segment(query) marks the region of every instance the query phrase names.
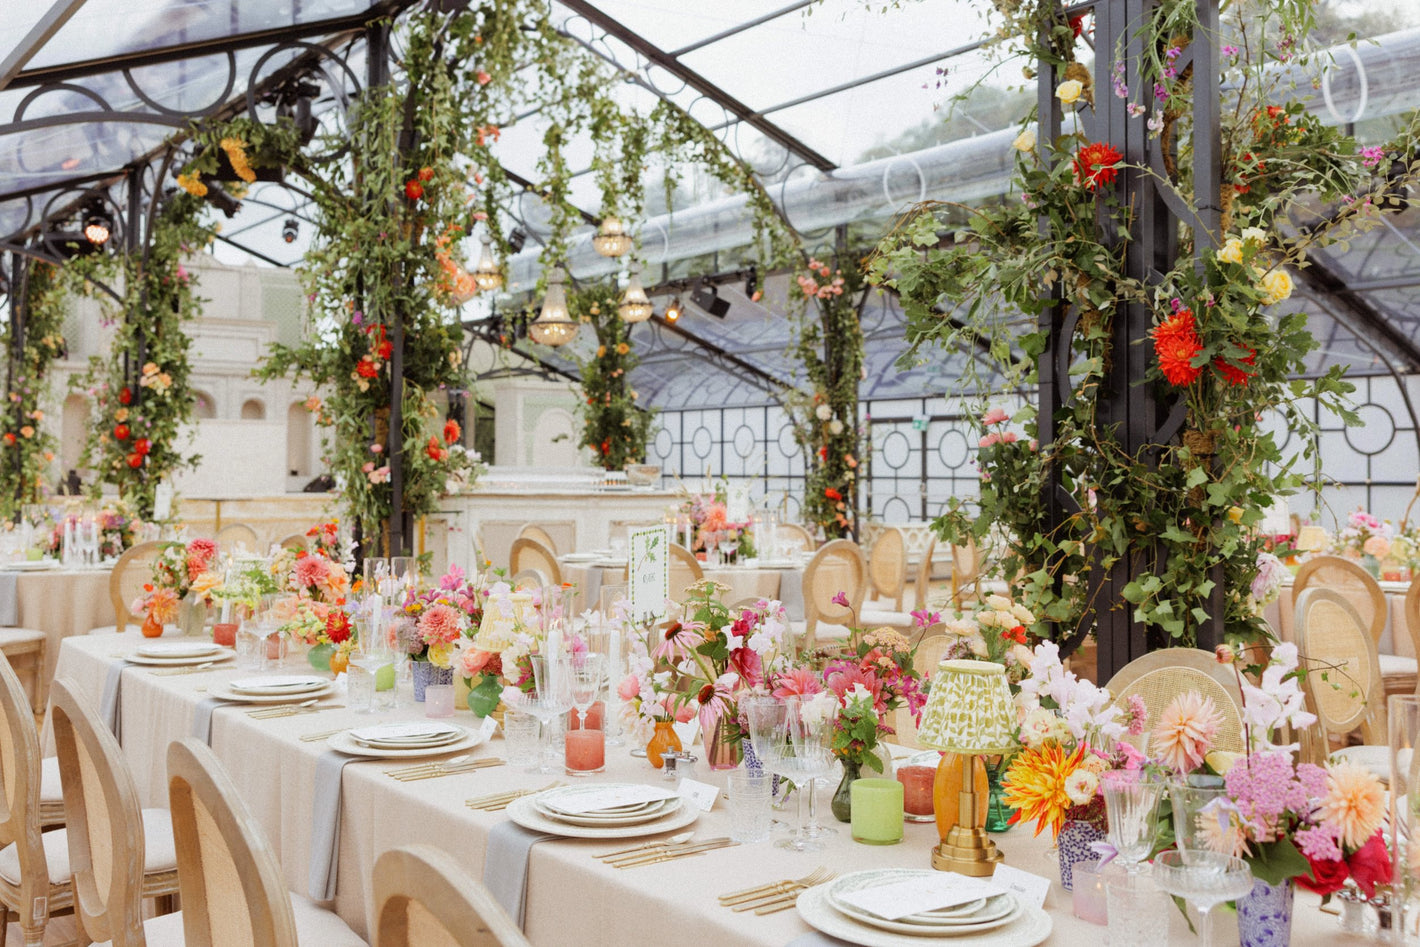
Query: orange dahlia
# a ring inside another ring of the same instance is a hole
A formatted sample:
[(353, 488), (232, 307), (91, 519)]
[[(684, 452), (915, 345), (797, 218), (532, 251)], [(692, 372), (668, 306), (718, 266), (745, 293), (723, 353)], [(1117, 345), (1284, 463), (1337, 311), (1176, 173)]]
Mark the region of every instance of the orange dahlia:
[(1110, 184), (1116, 179), (1118, 172), (1116, 166), (1122, 159), (1121, 153), (1107, 143), (1097, 142), (1089, 144), (1078, 150), (1074, 163), (1076, 182), (1082, 185), (1088, 190), (1093, 190), (1103, 184)]
[(1161, 371), (1172, 385), (1180, 387), (1190, 384), (1200, 376), (1202, 368), (1194, 365), (1193, 361), (1202, 348), (1193, 314), (1190, 309), (1180, 309), (1162, 323), (1154, 327), (1150, 332)]
[(1075, 805), (1066, 792), (1067, 780), (1080, 765), (1084, 752), (1083, 743), (1069, 754), (1053, 741), (1048, 741), (1037, 748), (1027, 748), (1015, 757), (1006, 774), (1006, 804), (1017, 810), (1012, 823), (1023, 819), (1036, 821), (1036, 837), (1049, 825), (1053, 835), (1058, 835), (1067, 811)]
[(1242, 366), (1255, 367), (1256, 350), (1249, 347), (1245, 347), (1248, 353), (1245, 357), (1237, 360), (1235, 364), (1221, 357), (1216, 358), (1213, 363), (1218, 372), (1234, 386), (1240, 385), (1246, 387), (1253, 373)]

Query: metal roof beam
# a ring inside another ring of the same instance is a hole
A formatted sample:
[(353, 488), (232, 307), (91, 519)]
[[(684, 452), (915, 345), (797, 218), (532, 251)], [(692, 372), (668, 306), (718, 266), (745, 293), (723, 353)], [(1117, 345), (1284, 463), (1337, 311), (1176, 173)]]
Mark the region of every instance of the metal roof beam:
[(713, 35), (667, 53), (673, 59), (723, 40), (760, 25), (819, 2), (819, 0), (797, 0), (788, 5), (755, 18), (743, 22)]
[(1377, 347), (1399, 360), (1407, 373), (1420, 372), (1420, 347), (1408, 336), (1397, 329), (1378, 308), (1351, 287), (1337, 274), (1335, 263), (1325, 251), (1314, 249), (1307, 252), (1308, 266), (1298, 268), (1299, 275), (1306, 285), (1322, 294), (1356, 321), (1353, 329), (1362, 329)]
[(0, 63), (0, 90), (7, 88), (23, 68), (68, 21), (87, 0), (55, 0), (52, 6), (34, 25), (30, 31)]
[(682, 63), (672, 55), (658, 48), (618, 21), (610, 17), (587, 0), (557, 0), (564, 6), (582, 16), (605, 33), (615, 38), (755, 128), (767, 137), (789, 150), (820, 171), (829, 171), (837, 167), (832, 161), (777, 125), (766, 120), (747, 105), (730, 95), (714, 83)]

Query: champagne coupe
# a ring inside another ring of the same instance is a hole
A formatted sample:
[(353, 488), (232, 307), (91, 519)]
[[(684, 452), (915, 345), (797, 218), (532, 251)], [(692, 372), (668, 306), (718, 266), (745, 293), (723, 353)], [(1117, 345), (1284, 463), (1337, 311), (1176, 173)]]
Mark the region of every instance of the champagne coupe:
[(1172, 896), (1180, 897), (1194, 905), (1198, 913), (1199, 939), (1202, 947), (1212, 947), (1211, 909), (1216, 905), (1243, 897), (1253, 890), (1254, 880), (1250, 866), (1240, 858), (1211, 850), (1191, 851), (1181, 849), (1158, 854), (1154, 862), (1154, 879), (1159, 888)]

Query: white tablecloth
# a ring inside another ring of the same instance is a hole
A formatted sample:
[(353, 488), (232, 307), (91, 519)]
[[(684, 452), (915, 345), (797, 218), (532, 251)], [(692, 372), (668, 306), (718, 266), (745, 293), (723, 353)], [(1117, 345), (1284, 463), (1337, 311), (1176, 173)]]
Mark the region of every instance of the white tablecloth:
[[(550, 947), (622, 947), (626, 944), (688, 938), (698, 944), (782, 947), (811, 929), (792, 910), (765, 917), (729, 911), (716, 903), (718, 893), (802, 875), (823, 864), (842, 872), (875, 867), (927, 867), (936, 831), (932, 824), (908, 824), (904, 843), (886, 847), (855, 845), (842, 824), (824, 852), (800, 855), (763, 842), (620, 872), (593, 859), (594, 854), (635, 844), (559, 839), (534, 846), (530, 856), (526, 930), (533, 943)], [(367, 932), (372, 865), (383, 850), (413, 843), (429, 843), (448, 851), (476, 877), (481, 876), (488, 832), (508, 814), (471, 811), (462, 804), (469, 797), (512, 788), (541, 786), (556, 778), (503, 767), (425, 781), (399, 782), (383, 774), (389, 762), (363, 760), (344, 767), (336, 910), (357, 932)], [(212, 716), (212, 746), (275, 847), (290, 887), (304, 892), (308, 878), (314, 774), (325, 744), (300, 742), (300, 734), (367, 724), (374, 718), (340, 710), (255, 721), (240, 707), (221, 707)], [(166, 804), (164, 756), (168, 742), (188, 735), (205, 687), (250, 672), (236, 669), (181, 676), (158, 676), (134, 666), (124, 672), (122, 707), (124, 750), (144, 804)], [(135, 648), (141, 639), (131, 632), (123, 636), (77, 637), (63, 641), (59, 672), (97, 700), (112, 655)], [(1063, 947), (1104, 942), (1105, 930), (1072, 917), (1070, 896), (1054, 879), (1046, 905), (1056, 925), (1047, 943)], [(1015, 829), (996, 838), (1011, 865), (1055, 879), (1059, 876), (1046, 839)], [(1316, 897), (1299, 892), (1292, 944), (1331, 945), (1351, 942), (1339, 932), (1337, 919), (1318, 912)], [(661, 775), (622, 748), (609, 747), (606, 773), (588, 779), (610, 781), (652, 781)], [(694, 826), (701, 837), (729, 835), (729, 819), (722, 803)], [(1171, 920), (1172, 943), (1182, 946), (1196, 942), (1176, 913)], [(384, 717), (408, 720), (422, 714), (422, 706), (407, 703)], [(1221, 910), (1217, 919), (1219, 943), (1228, 944), (1231, 921)], [(478, 756), (503, 755), (501, 738), (473, 752)], [(724, 774), (710, 773), (699, 763), (694, 777), (723, 785)], [(827, 817), (827, 788), (820, 790), (821, 812)], [(473, 722), (465, 712), (457, 722)]]
[(87, 635), (92, 628), (114, 624), (114, 617), (109, 592), (110, 569), (92, 570), (58, 570), (12, 574), (15, 591), (13, 625), (41, 631), (46, 634), (45, 665), (39, 679), (41, 703), (47, 700), (48, 687), (58, 660), (61, 640), (70, 636)]
[[(1387, 605), (1387, 623), (1379, 643), (1379, 653), (1415, 658), (1415, 650), (1404, 613), (1404, 600), (1410, 586), (1410, 582), (1379, 581), (1379, 585), (1385, 594)], [(1278, 600), (1266, 608), (1265, 616), (1282, 641), (1294, 641), (1294, 597), (1292, 580), (1289, 576), (1284, 581)]]

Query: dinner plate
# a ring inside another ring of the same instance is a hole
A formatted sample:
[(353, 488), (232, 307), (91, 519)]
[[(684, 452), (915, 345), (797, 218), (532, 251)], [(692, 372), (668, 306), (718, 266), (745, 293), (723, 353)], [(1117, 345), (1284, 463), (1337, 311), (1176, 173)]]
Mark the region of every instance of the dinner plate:
[(1022, 903), (1013, 894), (997, 895), (987, 906), (980, 920), (970, 917), (955, 919), (959, 923), (925, 923), (903, 919), (889, 920), (837, 900), (830, 891), (827, 897), (829, 906), (844, 916), (859, 924), (886, 931), (920, 937), (954, 937), (964, 934), (991, 931), (1010, 923), (1021, 913)]
[[(678, 798), (677, 794), (665, 788), (636, 783), (597, 783), (593, 784), (578, 784), (556, 787), (539, 795), (540, 802), (555, 811), (575, 815), (604, 814), (622, 814), (673, 798)], [(595, 809), (586, 809), (587, 800), (600, 796), (603, 803), (616, 801), (605, 797), (609, 793), (621, 793), (624, 801), (616, 805), (603, 805)]]
[(586, 552), (584, 553), (572, 553), (566, 554), (561, 557), (562, 561), (570, 563), (579, 563), (596, 561), (602, 557), (598, 553)]
[(329, 679), (308, 675), (273, 675), (266, 677), (237, 679), (227, 682), (227, 686), (234, 692), (253, 696), (269, 696), (281, 694), (296, 694), (319, 689), (331, 683)]
[(563, 813), (551, 810), (543, 804), (534, 802), (541, 815), (569, 825), (593, 827), (611, 827), (633, 825), (654, 821), (668, 815), (680, 807), (681, 799), (659, 800), (654, 807), (642, 812), (611, 816), (592, 813), (582, 814)]
[(547, 799), (542, 799), (539, 806), (555, 815), (573, 815), (580, 816), (584, 815), (603, 818), (617, 818), (630, 815), (637, 815), (660, 810), (666, 800), (660, 799), (619, 806), (596, 809), (589, 812), (580, 811), (575, 808), (557, 804)]
[(0, 566), (5, 571), (28, 572), (35, 572), (55, 570), (61, 567), (61, 563), (57, 560), (49, 559), (42, 559), (38, 560), (24, 560), (8, 562)]
[(484, 738), (481, 731), (459, 727), (463, 734), (451, 742), (435, 746), (417, 747), (398, 749), (377, 748), (363, 745), (353, 738), (348, 731), (333, 735), (327, 740), (328, 747), (344, 754), (379, 759), (401, 759), (440, 756), (469, 749), (482, 743)]
[(901, 925), (906, 924), (916, 927), (944, 928), (991, 923), (1009, 915), (1015, 900), (1014, 896), (1005, 893), (983, 898), (975, 898), (963, 904), (949, 906), (896, 919), (886, 919), (849, 902), (844, 898), (850, 894), (925, 877), (937, 877), (924, 870), (914, 869), (886, 868), (859, 871), (843, 876), (831, 884), (828, 889), (829, 902), (835, 908), (859, 921), (892, 930), (902, 930)]
[(916, 928), (909, 932), (894, 932), (863, 924), (837, 911), (828, 899), (828, 886), (820, 885), (806, 890), (799, 895), (795, 905), (802, 919), (818, 931), (862, 947), (920, 947), (929, 938), (950, 943), (951, 947), (1034, 947), (1044, 941), (1051, 933), (1052, 919), (1043, 909), (1017, 902), (1017, 912), (994, 929), (972, 932), (957, 928), (952, 933)]
[(333, 690), (333, 682), (327, 681), (321, 689), (291, 693), (281, 693), (266, 695), (258, 695), (235, 691), (225, 684), (215, 684), (208, 687), (208, 695), (217, 699), (235, 703), (262, 704), (275, 704), (298, 703), (326, 696)]
[(362, 728), (350, 731), (351, 737), (359, 744), (373, 748), (390, 750), (413, 749), (442, 746), (460, 739), (466, 731), (459, 727), (446, 724), (432, 724), (421, 726), (417, 732), (408, 723)]
[(143, 645), (136, 650), (135, 654), (146, 657), (164, 657), (168, 658), (183, 657), (206, 656), (220, 651), (222, 647), (212, 642), (202, 641), (173, 641), (152, 643)]
[(571, 838), (612, 839), (635, 838), (659, 834), (677, 830), (693, 824), (700, 814), (696, 807), (683, 805), (664, 816), (651, 821), (624, 826), (579, 826), (549, 818), (538, 811), (534, 801), (537, 796), (527, 796), (516, 800), (507, 807), (508, 815), (515, 823), (531, 830)]
[(628, 564), (628, 559), (624, 557), (618, 558), (609, 557), (605, 558), (600, 558), (595, 564), (603, 568), (625, 568)]
[(150, 657), (135, 653), (128, 656), (124, 659), (130, 663), (147, 666), (166, 667), (190, 666), (200, 664), (224, 662), (235, 658), (236, 654), (234, 650), (227, 648), (220, 648), (213, 652), (199, 655), (180, 657)]

